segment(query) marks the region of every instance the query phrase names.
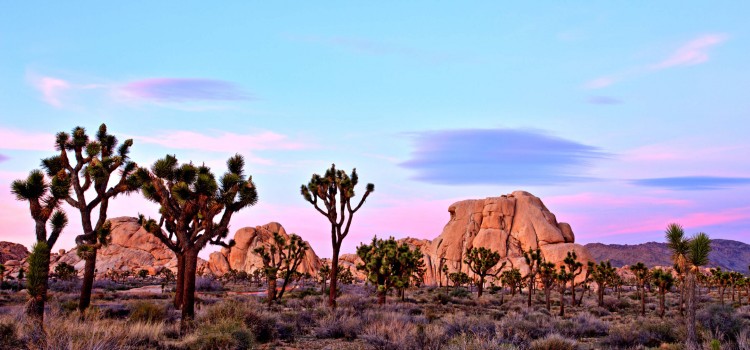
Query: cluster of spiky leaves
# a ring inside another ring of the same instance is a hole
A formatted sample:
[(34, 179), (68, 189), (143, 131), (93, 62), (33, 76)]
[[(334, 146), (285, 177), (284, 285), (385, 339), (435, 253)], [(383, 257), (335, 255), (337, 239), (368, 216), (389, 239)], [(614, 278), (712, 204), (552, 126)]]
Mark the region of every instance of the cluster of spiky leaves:
[(474, 248), (467, 249), (464, 261), (468, 266), (471, 271), (480, 276), (486, 276), (497, 265), (501, 258), (500, 253), (484, 247), (472, 247)]
[(357, 247), (357, 254), (364, 262), (356, 267), (366, 273), (368, 281), (376, 285), (380, 293), (386, 293), (392, 288), (403, 289), (408, 287), (413, 281), (422, 279), (424, 272), (424, 268), (423, 255), (419, 248), (411, 249), (405, 242), (400, 244), (392, 237), (386, 240), (376, 238), (375, 236), (370, 244), (363, 244)]
[(628, 267), (633, 273), (640, 288), (642, 288), (649, 280), (651, 276), (650, 271), (646, 265), (641, 262), (635, 264)]
[(516, 289), (520, 289), (520, 286), (522, 282), (522, 276), (520, 270), (517, 268), (511, 268), (511, 269), (504, 271), (500, 274), (500, 279), (503, 285), (509, 286), (512, 292), (515, 293)]
[(49, 271), (50, 257), (50, 247), (46, 242), (40, 241), (33, 246), (31, 253), (27, 259), (28, 267), (28, 271), (26, 277), (27, 281), (26, 285), (29, 295), (33, 298), (43, 301), (46, 299), (47, 281)]
[(457, 286), (462, 286), (471, 282), (472, 281), (468, 274), (464, 272), (460, 271), (455, 271), (457, 272), (452, 272), (447, 274), (447, 276), (448, 280), (452, 283), (454, 287)]
[(704, 266), (708, 263), (708, 256), (711, 250), (711, 241), (707, 234), (700, 232), (694, 235), (690, 238), (686, 238), (684, 230), (679, 224), (674, 223), (669, 225), (665, 233), (668, 246), (672, 252), (672, 258), (679, 271), (680, 269), (684, 270), (688, 267), (694, 268)]
[(68, 177), (65, 172), (61, 171), (54, 174), (49, 181), (45, 177), (44, 173), (39, 170), (32, 170), (25, 180), (14, 180), (11, 186), (11, 192), (15, 195), (17, 200), (29, 202), (30, 212), (31, 216), (37, 223), (37, 225), (42, 227), (49, 221), (52, 231), (47, 237), (46, 229), (36, 231), (38, 242), (45, 241), (49, 247), (53, 247), (62, 230), (67, 224), (68, 220), (66, 215), (63, 211), (58, 209), (62, 201), (68, 197), (70, 189), (70, 182)]
[(673, 285), (675, 281), (673, 274), (669, 271), (664, 270), (660, 268), (656, 268), (651, 270), (650, 274), (652, 282), (662, 291), (668, 291)]
[[(146, 230), (155, 235), (173, 250), (186, 249), (195, 245), (202, 247), (207, 243), (228, 245), (222, 241), (228, 234), (228, 226), (231, 216), (242, 209), (257, 203), (258, 197), (256, 189), (251, 177), (244, 176), (244, 158), (238, 154), (229, 158), (227, 162), (228, 170), (218, 181), (208, 166), (196, 166), (191, 163), (180, 164), (175, 156), (169, 155), (156, 161), (150, 169), (138, 168), (133, 174), (133, 182), (140, 184), (141, 192), (146, 199), (159, 204), (161, 217), (158, 223), (154, 219), (145, 220), (141, 217), (140, 222)], [(162, 226), (169, 232), (168, 237), (161, 232)]]
[(597, 283), (600, 287), (604, 288), (605, 286), (610, 285), (617, 274), (616, 268), (612, 266), (609, 260), (606, 261), (601, 261), (597, 264), (593, 262), (588, 262), (588, 269), (590, 272), (591, 281), (592, 280)]
[(282, 278), (289, 279), (303, 260), (306, 252), (309, 248), (306, 242), (303, 241), (301, 237), (295, 234), (291, 234), (289, 242), (278, 232), (273, 232), (273, 243), (267, 248), (263, 246), (258, 247), (253, 251), (260, 256), (264, 265), (264, 270), (266, 277), (274, 279), (278, 277), (278, 272), (282, 271)]

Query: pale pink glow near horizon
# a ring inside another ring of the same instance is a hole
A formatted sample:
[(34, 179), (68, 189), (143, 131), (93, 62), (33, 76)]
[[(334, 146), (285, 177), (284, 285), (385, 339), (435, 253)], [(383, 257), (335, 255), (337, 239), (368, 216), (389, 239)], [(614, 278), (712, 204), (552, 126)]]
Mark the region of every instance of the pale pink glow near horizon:
[(20, 130), (0, 127), (0, 149), (15, 150), (49, 151), (54, 148), (55, 135), (51, 133), (40, 133), (28, 132)]
[(292, 141), (289, 136), (269, 131), (263, 131), (253, 134), (240, 134), (228, 132), (218, 132), (211, 135), (190, 131), (179, 130), (160, 133), (155, 136), (138, 136), (134, 138), (144, 143), (154, 144), (169, 148), (180, 149), (189, 149), (220, 152), (235, 152), (239, 149), (250, 151), (259, 150), (297, 150), (311, 148), (315, 146), (297, 141)]

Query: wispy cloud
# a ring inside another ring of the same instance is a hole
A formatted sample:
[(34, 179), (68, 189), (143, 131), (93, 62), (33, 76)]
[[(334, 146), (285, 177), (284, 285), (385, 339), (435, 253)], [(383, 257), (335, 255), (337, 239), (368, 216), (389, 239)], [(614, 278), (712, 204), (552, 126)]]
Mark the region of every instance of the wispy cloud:
[(591, 104), (600, 105), (614, 105), (623, 103), (623, 101), (617, 98), (612, 97), (608, 96), (592, 96), (588, 98), (587, 102)]
[(710, 190), (730, 188), (741, 186), (750, 185), (750, 177), (729, 177), (707, 176), (683, 176), (681, 177), (671, 177), (651, 178), (631, 180), (631, 183), (640, 186), (655, 187), (674, 190)]
[(584, 174), (591, 162), (609, 156), (598, 148), (533, 130), (501, 129), (458, 129), (417, 133), (415, 137), (415, 149), (412, 153), (412, 158), (400, 165), (416, 172), (415, 179), (426, 182), (440, 184), (496, 184), (519, 185), (549, 185), (592, 180), (580, 174)]
[(299, 150), (314, 147), (314, 145), (291, 139), (286, 135), (281, 134), (269, 131), (264, 131), (252, 134), (242, 134), (220, 131), (209, 133), (202, 133), (184, 130), (170, 131), (151, 136), (133, 136), (137, 141), (145, 143), (158, 145), (166, 148), (199, 150), (215, 152), (242, 152), (264, 150)]
[(16, 129), (0, 128), (0, 149), (13, 150), (37, 150), (48, 151), (54, 149), (55, 134), (29, 132)]
[(41, 92), (43, 101), (50, 105), (58, 108), (62, 107), (62, 94), (71, 88), (71, 84), (65, 80), (53, 77), (45, 76), (33, 78), (33, 85)]
[(0, 162), (1, 162), (5, 161), (9, 159), (10, 158), (2, 154), (0, 154)]
[(152, 78), (129, 82), (121, 86), (120, 90), (127, 96), (137, 99), (165, 102), (206, 101), (222, 101), (245, 100), (250, 99), (250, 95), (245, 92), (233, 83), (221, 80), (212, 79), (190, 78)]
[(633, 67), (617, 73), (601, 76), (585, 82), (583, 86), (588, 89), (601, 89), (612, 85), (623, 80), (628, 79), (652, 72), (670, 68), (695, 65), (704, 63), (710, 60), (709, 50), (715, 46), (725, 42), (728, 38), (727, 34), (713, 33), (699, 36), (682, 45), (674, 51), (667, 57), (655, 63)]
[(713, 47), (726, 41), (728, 35), (722, 34), (707, 34), (694, 39), (679, 48), (671, 55), (662, 61), (651, 66), (652, 69), (657, 70), (680, 66), (686, 66), (700, 64), (708, 61), (710, 57), (709, 58), (708, 50)]

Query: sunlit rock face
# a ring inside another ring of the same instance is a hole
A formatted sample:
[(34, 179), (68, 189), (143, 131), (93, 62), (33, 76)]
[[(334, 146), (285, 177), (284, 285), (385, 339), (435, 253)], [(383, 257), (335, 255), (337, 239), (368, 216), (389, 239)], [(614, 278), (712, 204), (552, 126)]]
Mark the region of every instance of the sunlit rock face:
[[(281, 224), (276, 222), (272, 222), (261, 226), (243, 228), (236, 231), (234, 235), (235, 245), (230, 248), (224, 248), (219, 252), (215, 252), (210, 255), (209, 260), (208, 267), (213, 274), (218, 275), (222, 275), (232, 269), (251, 273), (256, 270), (263, 268), (262, 258), (258, 254), (254, 252), (255, 249), (262, 246), (269, 247), (273, 242), (273, 233), (277, 232), (289, 242), (289, 236)], [(315, 253), (313, 249), (309, 247), (303, 260), (297, 270), (301, 273), (317, 276), (319, 270), (322, 265), (321, 260)]]
[(560, 265), (568, 252), (575, 251), (579, 260), (585, 265), (587, 261), (593, 261), (584, 247), (574, 243), (574, 234), (569, 224), (557, 222), (555, 215), (549, 211), (540, 199), (527, 192), (517, 191), (511, 194), (476, 200), (465, 200), (454, 203), (449, 207), (450, 219), (439, 236), (433, 240), (424, 252), (428, 269), (425, 279), (427, 284), (437, 284), (440, 279), (445, 283), (445, 276), (440, 270), (441, 263), (447, 265), (449, 272), (462, 271), (471, 274), (463, 260), (466, 250), (475, 247), (485, 247), (500, 253), (503, 262), (507, 263), (506, 268), (514, 267), (520, 269), (522, 274), (528, 273), (528, 267), (523, 257), (523, 252), (529, 249), (540, 249), (545, 259)]

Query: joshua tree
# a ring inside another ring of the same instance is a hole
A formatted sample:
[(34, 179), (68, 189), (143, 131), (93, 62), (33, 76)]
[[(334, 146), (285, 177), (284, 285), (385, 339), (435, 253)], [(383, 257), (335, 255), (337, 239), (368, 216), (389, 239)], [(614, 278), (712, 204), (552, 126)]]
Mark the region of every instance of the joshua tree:
[(545, 295), (546, 307), (549, 312), (551, 306), (551, 302), (550, 298), (551, 294), (551, 289), (555, 284), (557, 276), (556, 266), (553, 262), (542, 261), (539, 267), (539, 276)]
[(423, 268), (421, 252), (417, 249), (411, 250), (405, 242), (399, 245), (393, 237), (386, 240), (378, 239), (375, 237), (370, 245), (363, 244), (357, 247), (357, 254), (364, 263), (356, 267), (360, 270), (364, 271), (367, 275), (368, 281), (376, 285), (377, 289), (378, 303), (382, 305), (386, 302), (386, 295), (392, 287), (403, 288), (408, 282), (418, 271), (418, 269)]
[(460, 287), (471, 282), (471, 281), (470, 277), (466, 273), (459, 271), (455, 272), (453, 272), (448, 274), (448, 278), (452, 283), (454, 288), (459, 287)]
[(540, 249), (533, 250), (529, 248), (528, 252), (522, 252), (526, 263), (529, 267), (529, 272), (527, 276), (528, 282), (528, 299), (527, 306), (531, 308), (532, 302), (532, 294), (534, 287), (536, 279), (536, 275), (538, 272), (542, 257)]
[(674, 257), (679, 254), (683, 255), (686, 275), (685, 293), (687, 302), (687, 314), (686, 325), (687, 331), (686, 350), (697, 350), (701, 348), (696, 336), (696, 275), (699, 271), (700, 267), (705, 266), (708, 262), (708, 255), (711, 250), (711, 241), (708, 235), (701, 232), (688, 239), (684, 237), (684, 231), (680, 230), (676, 230), (673, 232), (667, 230), (667, 240)]
[(328, 280), (330, 277), (330, 272), (331, 270), (329, 265), (325, 264), (323, 264), (319, 270), (318, 273), (320, 282), (322, 286), (321, 292), (325, 292), (326, 285)]
[[(62, 201), (69, 196), (70, 182), (66, 173), (63, 170), (51, 175), (48, 182), (43, 172), (39, 170), (32, 170), (26, 179), (13, 181), (10, 189), (18, 201), (28, 201), (31, 216), (35, 223), (36, 245), (34, 249), (34, 266), (30, 265), (30, 269), (27, 284), (31, 298), (26, 312), (34, 322), (34, 331), (40, 346), (44, 346), (44, 336), (43, 323), (44, 307), (47, 294), (50, 254), (51, 250), (68, 221), (67, 217), (64, 212), (58, 209)], [(31, 278), (31, 269), (35, 269), (33, 284)], [(50, 223), (51, 233), (47, 234), (47, 223)]]
[(228, 247), (234, 244), (232, 240), (228, 244), (222, 241), (228, 234), (228, 228), (233, 214), (257, 203), (257, 192), (251, 178), (244, 175), (244, 158), (238, 154), (229, 158), (227, 162), (228, 171), (218, 180), (207, 166), (194, 166), (191, 162), (180, 165), (175, 157), (169, 155), (155, 162), (150, 170), (143, 168), (138, 168), (134, 175), (141, 185), (141, 191), (145, 198), (160, 205), (160, 218), (158, 222), (152, 219), (145, 220), (142, 215), (139, 220), (145, 229), (176, 254), (178, 262), (175, 304), (182, 308), (181, 330), (185, 331), (192, 322), (194, 316), (195, 286), (198, 254), (208, 243)]
[(741, 273), (735, 271), (731, 271), (728, 275), (729, 282), (731, 286), (732, 302), (735, 302), (735, 296), (736, 288), (738, 284), (744, 277)]
[(641, 307), (641, 316), (645, 316), (645, 285), (649, 282), (650, 278), (650, 272), (648, 268), (642, 262), (638, 262), (638, 263), (630, 266), (629, 268), (633, 273), (635, 277), (636, 285), (638, 289), (640, 295)]
[(425, 265), (423, 259), (423, 254), (419, 248), (412, 249), (404, 242), (399, 245), (397, 255), (398, 264), (397, 277), (394, 286), (398, 291), (403, 302), (405, 299), (405, 290), (413, 284), (418, 286), (424, 281)]
[(679, 310), (681, 315), (684, 314), (685, 283), (687, 263), (686, 257), (689, 249), (687, 241), (684, 238), (684, 230), (682, 226), (676, 223), (669, 224), (665, 233), (667, 244), (672, 253), (671, 258), (673, 262), (679, 283), (680, 287), (679, 296)]
[(353, 283), (354, 281), (354, 276), (350, 268), (347, 268), (339, 267), (339, 271), (338, 282), (344, 285), (349, 285)]
[(517, 289), (521, 290), (520, 289), (522, 280), (522, 277), (519, 269), (515, 268), (511, 268), (510, 270), (503, 271), (500, 276), (501, 276), (501, 282), (506, 285), (508, 285), (511, 290), (511, 297), (512, 299), (515, 295)]
[[(567, 288), (567, 283), (570, 281), (572, 284), (576, 274), (567, 271), (566, 265), (560, 266), (559, 271), (556, 276), (556, 281), (557, 279), (560, 295), (560, 316), (563, 317), (564, 315), (564, 295)], [(572, 301), (575, 302), (575, 297)]]
[(711, 279), (718, 289), (720, 297), (721, 304), (724, 304), (724, 296), (726, 288), (730, 281), (729, 274), (728, 272), (724, 272), (720, 267), (714, 269), (710, 269)]
[(571, 306), (576, 306), (576, 285), (575, 281), (576, 277), (582, 273), (583, 264), (577, 260), (577, 255), (575, 251), (570, 251), (566, 253), (566, 257), (563, 261), (568, 270), (568, 273), (572, 275), (572, 278), (570, 279), (570, 283), (572, 298)]
[(73, 266), (64, 262), (61, 262), (55, 267), (54, 272), (54, 276), (62, 280), (66, 280), (66, 281), (74, 279), (77, 275), (77, 272)]
[(354, 214), (361, 208), (367, 198), (374, 190), (374, 185), (370, 183), (366, 185), (365, 193), (355, 207), (351, 202), (355, 195), (355, 188), (358, 183), (358, 175), (355, 168), (349, 176), (345, 171), (337, 170), (334, 163), (330, 169), (326, 169), (325, 175), (313, 174), (309, 183), (301, 186), (301, 194), (305, 200), (312, 204), (317, 211), (328, 219), (331, 226), (331, 237), (333, 252), (331, 274), (331, 285), (328, 303), (331, 308), (336, 308), (336, 286), (338, 274), (338, 264), (340, 249), (344, 238), (348, 235)]
[[(96, 140), (90, 140), (83, 127), (75, 127), (70, 135), (60, 131), (56, 136), (55, 144), (59, 154), (42, 160), (42, 165), (50, 176), (62, 171), (66, 173), (72, 185), (73, 194), (65, 199), (67, 203), (80, 212), (83, 234), (76, 237), (78, 254), (85, 260), (84, 274), (79, 303), (79, 311), (84, 312), (90, 304), (91, 294), (95, 272), (96, 258), (98, 249), (107, 242), (109, 231), (107, 220), (107, 212), (109, 200), (122, 193), (128, 193), (137, 189), (137, 184), (128, 181), (128, 177), (137, 168), (136, 164), (130, 161), (128, 155), (133, 142), (131, 138), (119, 145), (116, 137), (107, 133), (106, 124), (101, 124), (96, 135)], [(119, 179), (113, 186), (109, 187), (110, 177), (119, 170)], [(98, 211), (98, 217), (95, 223), (91, 220), (94, 211)], [(68, 152), (71, 152), (74, 159), (70, 159)]]
[(665, 314), (665, 296), (674, 283), (674, 278), (671, 272), (656, 268), (651, 271), (651, 276), (655, 285), (658, 287), (660, 298), (659, 302), (660, 306), (659, 313), (660, 317), (663, 318)]
[(616, 270), (611, 265), (609, 261), (602, 261), (598, 264), (591, 262), (588, 263), (588, 272), (590, 270), (591, 278), (597, 285), (597, 289), (598, 305), (603, 308), (604, 305), (604, 295), (607, 284), (610, 284), (613, 280), (613, 275), (616, 275)]
[[(304, 258), (308, 247), (301, 237), (295, 234), (291, 234), (289, 242), (278, 232), (273, 232), (273, 243), (266, 249), (265, 245), (257, 248), (253, 251), (261, 256), (264, 266), (264, 270), (268, 283), (268, 299), (269, 305), (276, 300), (282, 298), (288, 283)], [(277, 293), (276, 283), (279, 276), (279, 271), (283, 280), (281, 291)]]
[[(498, 263), (501, 258), (500, 254), (497, 252), (484, 247), (476, 247), (466, 250), (466, 256), (464, 261), (470, 270), (480, 278), (477, 284), (478, 297), (482, 297), (483, 288), (486, 276), (491, 275), (491, 271)], [(506, 263), (505, 263), (497, 270), (501, 270), (505, 267)]]

